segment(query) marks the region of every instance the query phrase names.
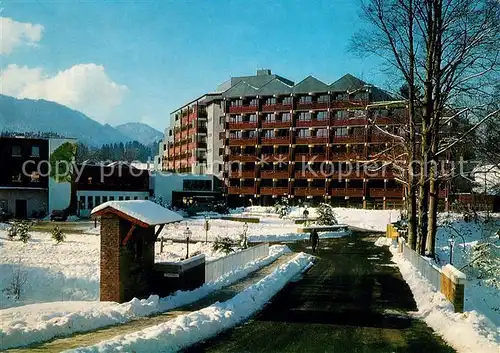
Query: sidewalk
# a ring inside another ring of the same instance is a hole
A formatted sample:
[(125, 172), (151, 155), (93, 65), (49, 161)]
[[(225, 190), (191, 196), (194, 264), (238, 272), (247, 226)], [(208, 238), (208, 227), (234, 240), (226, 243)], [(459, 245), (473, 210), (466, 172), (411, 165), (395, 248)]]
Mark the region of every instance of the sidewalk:
[(124, 324), (112, 326), (88, 332), (33, 345), (28, 347), (16, 348), (5, 351), (12, 353), (30, 352), (59, 352), (84, 346), (93, 345), (116, 336), (138, 331), (148, 327), (163, 323), (190, 312), (195, 311), (210, 305), (218, 301), (226, 301), (245, 288), (257, 282), (272, 272), (281, 265), (289, 261), (296, 253), (289, 253), (283, 255), (271, 264), (260, 269), (241, 280), (231, 285), (213, 293), (206, 297), (192, 304), (169, 311), (158, 315), (137, 319)]

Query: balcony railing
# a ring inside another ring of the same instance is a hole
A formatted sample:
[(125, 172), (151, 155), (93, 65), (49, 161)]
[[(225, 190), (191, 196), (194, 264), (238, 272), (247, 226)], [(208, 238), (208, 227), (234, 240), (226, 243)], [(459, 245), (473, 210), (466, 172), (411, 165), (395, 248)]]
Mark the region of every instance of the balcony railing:
[(228, 188), (228, 192), (229, 194), (238, 195), (251, 195), (255, 194), (255, 190), (256, 190), (254, 186), (243, 187), (239, 187), (231, 186)]
[(289, 176), (289, 172), (286, 170), (261, 170), (261, 174), (260, 175), (262, 179), (288, 179)]
[(379, 116), (377, 117), (372, 117), (372, 122), (373, 120), (376, 125), (388, 125), (392, 123), (393, 123), (393, 119), (389, 118), (390, 117)]
[(332, 188), (330, 192), (331, 196), (338, 197), (346, 197), (344, 196), (353, 197), (363, 197), (364, 192), (362, 188)]
[(295, 187), (294, 190), (294, 194), (297, 196), (321, 196), (325, 195), (325, 188), (323, 187)]
[(332, 161), (343, 161), (356, 160), (358, 156), (362, 155), (362, 153), (359, 154), (355, 153), (332, 153), (329, 155), (329, 159)]
[(298, 102), (296, 106), (296, 109), (299, 110), (309, 110), (322, 109), (326, 110), (328, 107), (328, 103), (326, 102), (312, 102), (302, 103)]
[(257, 145), (257, 138), (252, 137), (250, 138), (229, 138), (229, 145), (232, 146), (242, 146), (253, 145)]
[(258, 110), (258, 106), (256, 105), (243, 106), (245, 105), (241, 106), (230, 106), (229, 109), (229, 113), (248, 113), (255, 112)]
[(285, 111), (289, 111), (293, 109), (293, 106), (290, 104), (274, 104), (272, 105), (263, 105), (262, 107), (262, 111), (265, 112), (272, 112)]
[(369, 192), (370, 197), (378, 197), (376, 198), (385, 197), (399, 198), (403, 197), (403, 190), (394, 188), (390, 189), (376, 188), (371, 188)]
[(257, 156), (253, 154), (230, 154), (229, 157), (229, 161), (244, 162), (254, 162), (257, 160)]
[(185, 117), (181, 119), (181, 124), (183, 125), (187, 125), (189, 122), (188, 117)]
[(320, 120), (314, 119), (310, 119), (312, 120), (297, 120), (296, 122), (296, 126), (299, 127), (307, 127), (324, 126), (328, 126), (329, 124), (329, 120), (325, 119)]
[(290, 137), (288, 136), (285, 136), (281, 137), (263, 137), (262, 140), (262, 144), (265, 145), (275, 145), (286, 144), (290, 144)]
[(256, 174), (255, 170), (237, 170), (235, 171), (230, 171), (229, 173), (229, 177), (232, 178), (255, 178), (255, 174)]
[(352, 119), (336, 119), (332, 121), (332, 125), (335, 126), (364, 126), (369, 124), (368, 120), (365, 118), (354, 118)]
[(262, 161), (270, 163), (275, 162), (287, 162), (289, 161), (289, 157), (288, 153), (284, 154), (262, 154), (261, 159), (263, 160)]
[(296, 170), (294, 173), (295, 178), (298, 179), (324, 179), (328, 177), (326, 174), (320, 171), (312, 171), (305, 169), (307, 170)]
[(275, 195), (279, 196), (288, 194), (288, 187), (261, 187), (260, 190), (260, 194), (263, 195)]
[(267, 121), (263, 120), (262, 123), (262, 127), (265, 128), (286, 128), (291, 127), (291, 121)]
[(328, 137), (326, 136), (297, 136), (295, 140), (296, 144), (324, 144), (328, 143)]
[(244, 122), (229, 122), (229, 129), (243, 130), (246, 129), (253, 129), (257, 128), (257, 122), (253, 121), (246, 121)]
[(347, 136), (334, 136), (333, 141), (334, 143), (338, 143), (342, 144), (347, 143), (363, 143), (366, 141), (366, 137), (363, 135), (349, 135)]
[(393, 140), (394, 139), (390, 136), (385, 134), (372, 134), (370, 138), (371, 141), (374, 142), (389, 142)]
[(294, 159), (295, 161), (304, 162), (314, 161), (317, 162), (326, 161), (327, 159), (326, 154), (317, 154), (311, 153), (313, 154), (296, 154)]
[(335, 100), (330, 102), (330, 108), (341, 108), (358, 107), (362, 107), (366, 106), (369, 102), (365, 100), (358, 100), (340, 101)]

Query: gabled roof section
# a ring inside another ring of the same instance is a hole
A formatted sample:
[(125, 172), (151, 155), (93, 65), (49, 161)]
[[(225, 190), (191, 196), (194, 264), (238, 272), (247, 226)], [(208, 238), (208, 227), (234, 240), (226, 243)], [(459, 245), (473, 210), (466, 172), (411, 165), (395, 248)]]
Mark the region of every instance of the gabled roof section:
[(230, 88), (225, 92), (224, 91), (223, 96), (232, 98), (237, 97), (254, 96), (258, 95), (258, 87), (255, 87), (244, 81), (240, 81), (235, 85)]
[(102, 204), (94, 208), (91, 213), (92, 216), (100, 216), (104, 214), (115, 214), (133, 223), (146, 228), (152, 226), (178, 222), (183, 220), (182, 216), (151, 201), (147, 200), (131, 200), (129, 201), (110, 201)]
[(273, 79), (265, 85), (260, 88), (258, 92), (259, 96), (268, 96), (276, 94), (282, 94), (291, 93), (293, 88), (289, 85), (278, 79)]
[(367, 83), (354, 76), (350, 74), (347, 74), (342, 77), (336, 81), (332, 83), (329, 87), (329, 90), (333, 92), (340, 92), (353, 91), (353, 90), (361, 88), (369, 84), (367, 84)]
[(312, 76), (308, 76), (303, 80), (293, 87), (292, 92), (295, 93), (308, 93), (321, 92), (325, 92), (329, 91), (329, 87), (328, 85)]

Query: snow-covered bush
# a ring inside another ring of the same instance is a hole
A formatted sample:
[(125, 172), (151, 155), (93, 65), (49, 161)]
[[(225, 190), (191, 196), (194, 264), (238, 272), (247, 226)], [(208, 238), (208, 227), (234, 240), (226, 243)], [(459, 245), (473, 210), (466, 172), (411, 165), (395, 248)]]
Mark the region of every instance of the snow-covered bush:
[(171, 209), (171, 204), (162, 198), (161, 196), (157, 197), (153, 196), (150, 200), (155, 203), (165, 208), (170, 209)]
[(220, 251), (226, 254), (226, 255), (234, 251), (233, 246), (234, 246), (233, 241), (231, 238), (227, 237), (222, 237), (218, 236), (215, 240), (212, 246), (212, 248), (213, 252), (217, 252)]
[(9, 238), (9, 239), (13, 240), (17, 237), (21, 241), (24, 243), (27, 243), (31, 237), (29, 233), (30, 230), (32, 225), (30, 222), (22, 221), (14, 221), (9, 229), (8, 228), (7, 234)]
[(320, 225), (334, 225), (338, 224), (337, 218), (332, 206), (326, 203), (321, 203), (316, 210), (317, 214), (317, 219), (316, 223)]
[(65, 239), (65, 235), (63, 231), (56, 225), (52, 231), (52, 239), (58, 244), (64, 241)]
[(12, 275), (11, 279), (8, 283), (7, 287), (3, 288), (2, 291), (6, 297), (16, 299), (14, 300), (19, 300), (23, 291), (23, 289), (27, 281), (27, 272), (23, 270), (21, 258), (19, 258), (18, 262), (12, 269)]
[(470, 265), (472, 269), (472, 271), (478, 279), (482, 279), (486, 285), (500, 289), (500, 241), (495, 242), (479, 242), (473, 246), (471, 254), (472, 260)]
[(288, 198), (283, 197), (275, 203), (274, 208), (274, 213), (278, 214), (280, 218), (281, 218), (287, 217), (291, 210), (291, 208), (289, 204)]

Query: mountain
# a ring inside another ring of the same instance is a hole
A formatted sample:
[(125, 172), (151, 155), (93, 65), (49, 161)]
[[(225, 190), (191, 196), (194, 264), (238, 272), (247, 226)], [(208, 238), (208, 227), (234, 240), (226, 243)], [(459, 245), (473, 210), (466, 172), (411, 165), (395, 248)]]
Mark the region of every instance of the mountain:
[(66, 137), (71, 137), (76, 138), (81, 142), (90, 146), (100, 146), (104, 144), (108, 144), (132, 141), (136, 139), (128, 136), (124, 134), (107, 124), (103, 125), (92, 119), (80, 112), (54, 102), (44, 100), (18, 99), (8, 96), (0, 95), (0, 131), (5, 132), (25, 133), (28, 132), (51, 132)]
[(153, 128), (146, 124), (142, 123), (127, 123), (115, 126), (115, 129), (122, 133), (124, 135), (128, 137), (145, 145), (149, 145), (153, 143), (153, 142), (157, 142), (163, 139), (163, 133)]

